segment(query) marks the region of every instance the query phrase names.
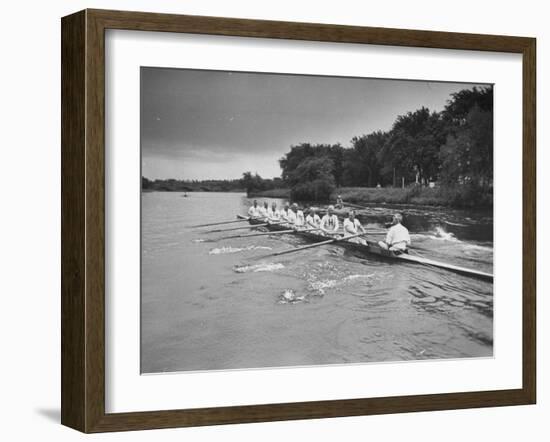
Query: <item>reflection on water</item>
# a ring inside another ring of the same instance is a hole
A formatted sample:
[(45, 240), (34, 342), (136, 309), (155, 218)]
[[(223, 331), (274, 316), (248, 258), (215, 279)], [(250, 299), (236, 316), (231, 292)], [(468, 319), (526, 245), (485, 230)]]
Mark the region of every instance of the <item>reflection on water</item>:
[[(328, 245), (274, 258), (260, 258), (268, 253), (303, 244), (306, 240), (292, 235), (274, 235), (218, 240), (224, 233), (207, 233), (207, 229), (191, 229), (190, 225), (234, 219), (237, 213), (245, 213), (251, 201), (240, 193), (189, 193), (186, 199), (178, 193), (151, 192), (142, 195), (142, 323), (141, 361), (143, 373), (174, 371), (244, 368), (491, 356), (493, 344), (493, 284), (438, 269), (405, 263), (390, 262), (352, 252), (336, 245)], [(403, 210), (405, 223), (411, 231), (415, 254), (492, 273), (492, 214), (410, 207)], [(359, 216), (364, 225), (383, 227), (394, 210), (385, 206), (370, 208)]]

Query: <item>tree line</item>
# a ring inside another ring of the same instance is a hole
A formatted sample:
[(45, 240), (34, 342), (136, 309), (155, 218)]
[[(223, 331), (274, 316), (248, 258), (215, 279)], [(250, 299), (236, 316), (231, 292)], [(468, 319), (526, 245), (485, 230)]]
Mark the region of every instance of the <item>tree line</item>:
[(232, 191), (243, 191), (244, 188), (240, 179), (228, 180), (189, 180), (167, 179), (159, 179), (151, 180), (146, 177), (142, 177), (142, 189), (147, 191), (176, 191), (180, 192), (201, 191), (223, 192)]
[(210, 192), (237, 192), (250, 191), (253, 189), (257, 191), (262, 191), (280, 188), (284, 186), (282, 178), (264, 179), (257, 174), (245, 172), (242, 179), (222, 180), (192, 180), (164, 179), (158, 179), (152, 180), (142, 176), (142, 189), (149, 191), (164, 191), (187, 192), (197, 191)]
[[(425, 107), (397, 117), (390, 130), (374, 132), (352, 138), (349, 146), (345, 147), (340, 144), (318, 144), (302, 143), (291, 146), (290, 151), (279, 160), (284, 184), (291, 188), (291, 198), (298, 200), (327, 200), (336, 187), (400, 187), (404, 185), (425, 186), (432, 182), (448, 188), (460, 187), (460, 191), (476, 198), (492, 199), (493, 165), (493, 88), (489, 86), (462, 90), (452, 94), (442, 112), (434, 112)], [(251, 175), (249, 171), (243, 175), (247, 191), (261, 190), (262, 178), (255, 174), (255, 181), (250, 179)]]

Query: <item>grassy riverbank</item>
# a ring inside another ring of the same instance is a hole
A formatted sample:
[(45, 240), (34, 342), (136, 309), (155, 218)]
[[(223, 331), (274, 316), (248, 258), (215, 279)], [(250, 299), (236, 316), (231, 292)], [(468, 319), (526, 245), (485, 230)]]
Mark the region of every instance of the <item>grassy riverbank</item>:
[[(359, 204), (385, 203), (390, 204), (411, 204), (435, 206), (443, 206), (461, 208), (486, 208), (492, 206), (492, 191), (485, 191), (466, 185), (461, 186), (428, 188), (424, 187), (392, 188), (341, 187), (331, 194), (331, 201), (335, 202), (337, 195), (341, 195), (344, 202)], [(250, 197), (265, 198), (280, 198), (289, 199), (291, 190), (282, 188), (252, 193)]]
[(341, 195), (343, 200), (347, 202), (359, 204), (377, 203), (398, 204), (411, 204), (437, 206), (444, 206), (462, 208), (486, 208), (492, 206), (492, 191), (483, 191), (478, 188), (465, 185), (463, 186), (430, 188), (424, 187), (394, 188), (363, 188), (359, 187), (351, 188), (339, 188), (332, 196), (335, 201), (337, 195)]

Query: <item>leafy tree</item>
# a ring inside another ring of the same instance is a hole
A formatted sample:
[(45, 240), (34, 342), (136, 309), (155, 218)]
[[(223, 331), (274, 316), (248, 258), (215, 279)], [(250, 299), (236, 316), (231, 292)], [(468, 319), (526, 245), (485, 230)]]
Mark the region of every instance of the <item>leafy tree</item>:
[(142, 176), (142, 189), (150, 189), (152, 186), (152, 181), (147, 178)]
[(255, 191), (259, 191), (266, 190), (266, 184), (262, 178), (257, 173), (253, 175), (250, 171), (244, 172), (241, 180), (241, 184), (246, 190), (248, 195)]
[(290, 185), (292, 199), (313, 201), (328, 200), (335, 187), (335, 182), (333, 174), (334, 165), (330, 157), (310, 157), (301, 162), (296, 169), (289, 173), (287, 180)]
[(382, 150), (388, 138), (388, 134), (382, 131), (378, 131), (367, 135), (363, 135), (359, 137), (354, 137), (351, 141), (352, 145), (351, 149), (347, 149), (344, 154), (344, 184), (350, 186), (362, 186), (373, 187), (381, 181), (381, 175), (380, 171), (382, 167), (377, 154)]
[(342, 185), (342, 180), (345, 172), (344, 165), (344, 148), (340, 144), (336, 144), (327, 147), (327, 156), (331, 159), (333, 167), (332, 168), (332, 173), (334, 177), (335, 185), (338, 187)]
[(416, 181), (417, 177), (421, 183), (435, 176), (439, 170), (439, 150), (445, 139), (442, 122), (438, 113), (429, 111), (429, 109), (424, 107), (414, 112), (410, 112), (405, 115), (398, 116), (389, 134), (387, 142), (381, 150), (378, 157), (383, 166), (382, 173), (387, 175), (390, 170), (396, 171), (398, 175), (405, 178), (407, 182)]
[(330, 145), (328, 144), (321, 144), (313, 145), (309, 143), (300, 143), (302, 144), (291, 146), (290, 150), (284, 157), (279, 160), (280, 166), (282, 170), (282, 179), (287, 183), (291, 173), (306, 159), (314, 157), (327, 158), (331, 160), (331, 173), (337, 186), (340, 185), (345, 172), (344, 167), (344, 148), (339, 144)]
[(451, 185), (457, 183), (467, 183), (484, 188), (491, 186), (493, 178), (493, 112), (483, 111), (476, 105), (468, 114), (463, 125), (452, 134), (448, 136), (447, 141), (441, 150), (442, 171), (442, 178), (446, 184)]
[(442, 114), (442, 118), (451, 125), (450, 129), (458, 127), (465, 124), (467, 116), (474, 107), (478, 107), (481, 111), (492, 112), (493, 108), (493, 89), (490, 85), (482, 88), (474, 87), (471, 89), (464, 89), (458, 92), (451, 94), (452, 98), (448, 101)]

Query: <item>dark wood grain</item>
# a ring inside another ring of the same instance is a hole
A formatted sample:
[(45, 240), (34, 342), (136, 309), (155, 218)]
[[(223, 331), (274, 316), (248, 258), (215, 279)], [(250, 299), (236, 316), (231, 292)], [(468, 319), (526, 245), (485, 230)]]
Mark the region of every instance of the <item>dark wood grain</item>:
[(536, 39), (531, 39), (523, 50), (523, 205), (523, 325), (523, 388), (530, 399), (530, 403), (536, 403), (536, 245), (536, 107)]
[[(64, 18), (62, 22), (62, 423), (85, 432), (95, 432), (315, 418), (529, 404), (536, 401), (536, 163), (535, 39), (521, 37), (486, 35), (282, 22), (97, 10), (86, 10)], [(110, 414), (105, 413), (105, 88), (104, 80), (105, 62), (104, 34), (106, 29), (117, 29), (205, 34), (283, 39), (519, 53), (523, 55), (523, 220), (523, 385), (520, 389), (345, 400)]]
[(86, 401), (85, 392), (85, 360), (86, 356), (85, 337), (85, 209), (85, 136), (85, 54), (83, 50), (85, 38), (85, 12), (79, 13), (63, 18), (62, 35), (62, 97), (62, 126), (61, 137), (62, 145), (61, 168), (61, 230), (62, 236), (61, 291), (61, 318), (62, 322), (61, 343), (61, 355), (62, 394), (61, 420), (63, 424), (79, 429), (84, 430)]

